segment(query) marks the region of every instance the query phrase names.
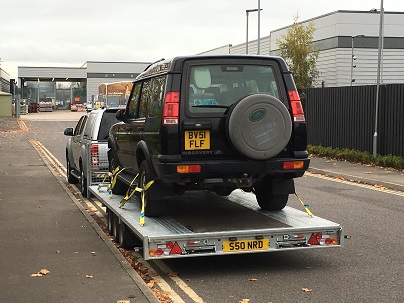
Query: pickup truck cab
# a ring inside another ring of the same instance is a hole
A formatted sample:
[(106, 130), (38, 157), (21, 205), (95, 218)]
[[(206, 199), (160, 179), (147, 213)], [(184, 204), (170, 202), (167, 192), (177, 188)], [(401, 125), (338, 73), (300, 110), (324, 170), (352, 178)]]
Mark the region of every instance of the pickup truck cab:
[(81, 192), (84, 197), (88, 197), (88, 186), (100, 183), (108, 171), (108, 160), (107, 156), (108, 146), (107, 142), (109, 130), (113, 124), (117, 123), (116, 114), (118, 108), (112, 109), (102, 109), (94, 110), (82, 116), (79, 120), (74, 128), (66, 128), (64, 134), (70, 137), (67, 142), (66, 147), (67, 181), (72, 184), (81, 183)]

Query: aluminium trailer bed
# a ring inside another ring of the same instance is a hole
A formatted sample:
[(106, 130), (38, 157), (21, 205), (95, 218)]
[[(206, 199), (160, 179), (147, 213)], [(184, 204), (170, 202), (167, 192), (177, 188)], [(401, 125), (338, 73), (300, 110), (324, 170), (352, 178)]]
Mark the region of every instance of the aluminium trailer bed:
[(107, 209), (109, 213), (113, 215), (116, 220), (107, 220), (111, 222), (116, 222), (119, 226), (112, 226), (116, 229), (120, 226), (131, 232), (139, 239), (142, 244), (144, 260), (155, 259), (206, 256), (281, 251), (301, 249), (326, 248), (342, 247), (343, 242), (343, 231), (341, 225), (316, 216), (311, 217), (305, 212), (286, 206), (282, 211), (261, 211), (256, 202), (255, 195), (238, 190), (234, 191), (230, 196), (223, 198), (209, 192), (188, 192), (182, 196), (178, 196), (168, 201), (168, 211), (166, 216), (154, 218), (146, 217), (144, 226), (139, 225), (140, 209), (139, 197), (133, 196), (121, 209), (119, 206), (124, 196), (114, 195), (110, 198), (105, 187), (90, 186), (89, 190)]

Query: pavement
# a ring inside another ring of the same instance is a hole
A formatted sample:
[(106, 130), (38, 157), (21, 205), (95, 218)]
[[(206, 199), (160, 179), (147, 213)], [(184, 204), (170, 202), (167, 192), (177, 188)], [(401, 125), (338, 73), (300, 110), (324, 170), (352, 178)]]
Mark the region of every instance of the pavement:
[[(159, 302), (150, 290), (141, 280), (107, 239), (97, 232), (98, 225), (89, 221), (72, 201), (71, 197), (51, 173), (31, 144), (23, 120), (41, 120), (41, 113), (23, 116), (19, 119), (12, 117), (0, 117), (0, 173), (2, 177), (0, 184), (0, 204), (2, 241), (0, 243), (0, 250), (2, 257), (0, 264), (0, 302), (119, 302)], [(369, 184), (395, 190), (404, 191), (404, 171), (395, 170), (316, 157), (312, 157), (309, 171), (341, 179)], [(47, 114), (46, 119), (59, 119), (59, 113)], [(77, 121), (82, 112), (72, 114), (72, 119)], [(50, 272), (42, 276), (37, 274), (43, 270)]]
[[(1, 216), (0, 225), (2, 237), (0, 244), (1, 261), (0, 266), (0, 302), (98, 302), (113, 303), (118, 302), (133, 303), (160, 302), (97, 224), (86, 211), (82, 212), (74, 201), (74, 196), (66, 192), (63, 186), (48, 168), (29, 140), (29, 133), (18, 119), (10, 117), (0, 117), (0, 212)], [(32, 114), (22, 117), (22, 121), (29, 117), (40, 117)]]

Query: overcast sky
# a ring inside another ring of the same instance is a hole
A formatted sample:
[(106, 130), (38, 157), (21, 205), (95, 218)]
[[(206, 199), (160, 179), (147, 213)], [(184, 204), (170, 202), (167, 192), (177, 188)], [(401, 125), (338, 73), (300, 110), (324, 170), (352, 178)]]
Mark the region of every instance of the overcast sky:
[[(258, 0), (117, 0), (113, 1), (101, 0), (94, 1), (76, 0), (65, 1), (45, 0), (0, 0), (0, 52), (1, 68), (9, 74), (11, 78), (17, 78), (17, 66), (66, 66), (79, 67), (87, 61), (105, 61), (120, 62), (124, 61), (149, 62), (178, 55), (195, 54), (229, 44), (237, 45), (245, 42), (246, 32), (246, 9), (254, 9), (258, 7)], [(261, 37), (268, 36), (270, 31), (292, 24), (294, 15), (298, 14), (301, 21), (339, 10), (356, 10), (365, 11), (375, 8), (380, 9), (380, 0), (260, 0), (261, 11)], [(249, 13), (249, 40), (257, 39), (258, 30), (257, 13)], [(384, 11), (404, 11), (404, 0), (384, 0)]]

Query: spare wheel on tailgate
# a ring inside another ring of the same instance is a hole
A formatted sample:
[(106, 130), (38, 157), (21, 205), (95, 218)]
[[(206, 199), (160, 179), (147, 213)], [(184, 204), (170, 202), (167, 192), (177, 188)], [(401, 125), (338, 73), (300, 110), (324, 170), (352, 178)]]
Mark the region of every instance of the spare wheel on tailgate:
[(228, 137), (235, 149), (243, 155), (254, 160), (263, 160), (271, 158), (280, 153), (288, 143), (291, 137), (292, 125), (291, 117), (289, 112), (285, 105), (278, 99), (272, 96), (264, 94), (252, 94), (236, 102), (230, 109), (226, 119), (226, 125)]

